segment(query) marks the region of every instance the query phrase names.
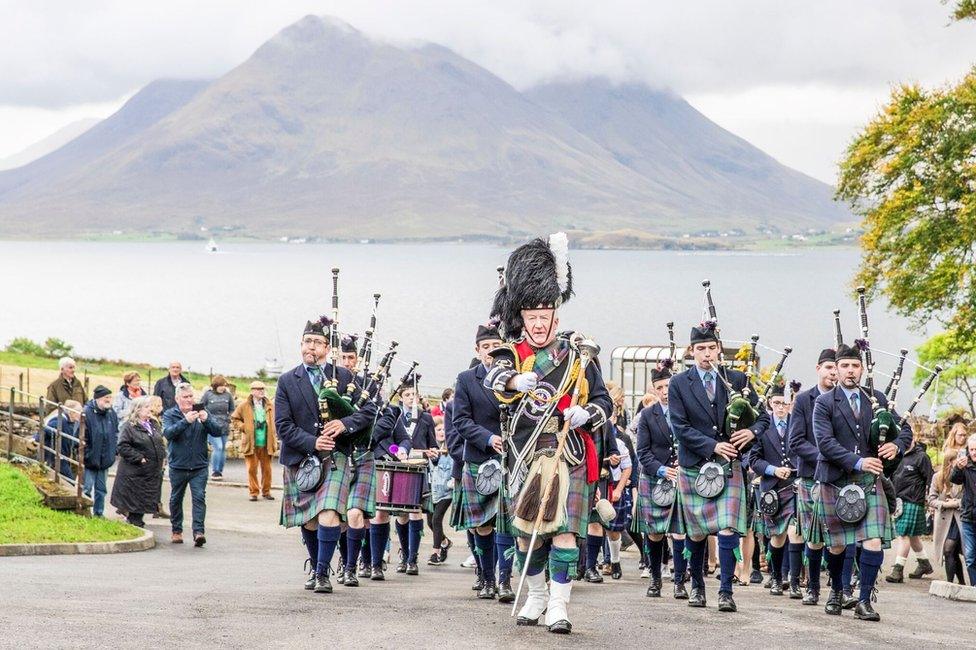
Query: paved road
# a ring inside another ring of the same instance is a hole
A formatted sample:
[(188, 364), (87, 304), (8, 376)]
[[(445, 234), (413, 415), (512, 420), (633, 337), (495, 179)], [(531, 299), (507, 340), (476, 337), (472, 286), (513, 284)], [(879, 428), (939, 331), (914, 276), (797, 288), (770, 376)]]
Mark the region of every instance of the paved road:
[(154, 550), (123, 555), (7, 558), (0, 561), (0, 648), (67, 647), (205, 646), (302, 648), (325, 644), (341, 647), (431, 647), (462, 642), (508, 648), (581, 647), (583, 643), (622, 648), (671, 645), (724, 646), (731, 643), (771, 647), (834, 647), (860, 644), (877, 647), (894, 643), (901, 647), (971, 647), (976, 635), (976, 606), (928, 597), (928, 580), (898, 586), (881, 583), (878, 607), (884, 620), (880, 625), (855, 621), (848, 611), (839, 619), (753, 586), (736, 592), (740, 613), (729, 615), (716, 612), (717, 579), (708, 579), (709, 608), (694, 611), (678, 600), (644, 598), (646, 583), (636, 576), (636, 554), (625, 553), (625, 578), (600, 585), (575, 584), (572, 611), (576, 631), (569, 637), (556, 637), (541, 629), (515, 628), (506, 605), (476, 600), (470, 588), (474, 573), (457, 565), (466, 553), (452, 553), (447, 567), (424, 567), (417, 578), (394, 574), (384, 583), (367, 582), (357, 589), (337, 586), (334, 595), (317, 595), (302, 590), (304, 553), (297, 534), (276, 526), (280, 501), (250, 503), (243, 488), (211, 486), (209, 490), (208, 539), (205, 549), (169, 545), (166, 521), (149, 520), (161, 543)]

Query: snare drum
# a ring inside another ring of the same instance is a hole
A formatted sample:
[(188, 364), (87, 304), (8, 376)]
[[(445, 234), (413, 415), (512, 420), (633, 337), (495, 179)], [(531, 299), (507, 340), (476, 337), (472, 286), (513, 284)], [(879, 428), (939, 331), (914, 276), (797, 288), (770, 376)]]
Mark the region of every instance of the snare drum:
[(375, 466), (377, 480), (376, 501), (377, 510), (392, 512), (404, 512), (419, 513), (423, 511), (423, 505), (430, 491), (428, 476), (427, 463), (376, 461)]

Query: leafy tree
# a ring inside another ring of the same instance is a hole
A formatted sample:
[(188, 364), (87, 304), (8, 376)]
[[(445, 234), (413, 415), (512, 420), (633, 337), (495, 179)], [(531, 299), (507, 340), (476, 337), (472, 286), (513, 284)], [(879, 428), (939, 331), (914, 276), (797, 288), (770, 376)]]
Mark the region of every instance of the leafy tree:
[(16, 337), (7, 346), (5, 350), (6, 352), (36, 356), (46, 356), (46, 350), (39, 344), (25, 337)]
[(956, 0), (953, 12), (953, 18), (958, 21), (965, 20), (965, 19), (976, 20), (976, 0)]
[(49, 337), (44, 344), (44, 350), (47, 356), (56, 357), (61, 357), (70, 356), (73, 351), (73, 345), (69, 344), (61, 339), (53, 337)]
[[(959, 335), (951, 330), (934, 336), (917, 348), (918, 358), (921, 364), (931, 367), (939, 364), (945, 369), (939, 377), (942, 393), (939, 400), (950, 404), (953, 398), (964, 398), (966, 408), (971, 417), (976, 417), (976, 342), (973, 338)], [(915, 383), (920, 384), (930, 373), (918, 367), (914, 377)]]

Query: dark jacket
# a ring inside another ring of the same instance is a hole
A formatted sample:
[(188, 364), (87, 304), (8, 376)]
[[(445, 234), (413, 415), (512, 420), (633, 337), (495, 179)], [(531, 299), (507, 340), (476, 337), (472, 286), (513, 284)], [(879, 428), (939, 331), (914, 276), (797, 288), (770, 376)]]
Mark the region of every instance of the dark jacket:
[(757, 434), (757, 439), (749, 455), (749, 464), (754, 473), (760, 477), (760, 484), (761, 490), (765, 491), (774, 489), (778, 490), (788, 487), (793, 481), (793, 477), (786, 479), (780, 479), (774, 476), (766, 476), (767, 467), (784, 467), (795, 468), (796, 462), (789, 448), (789, 433), (791, 416), (788, 415), (782, 440), (774, 423), (774, 418), (770, 416), (766, 427)]
[(54, 404), (46, 405), (46, 411), (49, 412), (56, 410), (55, 404), (62, 404), (69, 400), (74, 400), (82, 404), (86, 404), (87, 398), (83, 383), (76, 376), (69, 382), (60, 375), (47, 387), (46, 399)]
[(211, 389), (207, 389), (202, 396), (200, 401), (205, 407), (209, 415), (209, 419), (213, 421), (220, 431), (222, 436), (227, 436), (229, 433), (230, 418), (235, 409), (235, 405), (233, 397), (228, 388), (223, 394)]
[(815, 401), (820, 394), (820, 386), (815, 386), (796, 395), (790, 417), (788, 431), (789, 447), (791, 452), (796, 460), (797, 476), (809, 479), (813, 478), (816, 468), (819, 452), (813, 430), (812, 422), (814, 405)]
[(112, 505), (123, 512), (130, 513), (145, 513), (156, 512), (160, 502), (163, 464), (166, 452), (161, 433), (152, 422), (154, 428), (152, 436), (141, 424), (125, 423), (119, 435), (118, 452), (120, 460), (110, 499)]
[(213, 436), (219, 436), (220, 432), (209, 417), (206, 422), (202, 422), (198, 419), (191, 424), (187, 422), (184, 415), (177, 406), (163, 412), (163, 434), (169, 442), (168, 447), (168, 461), (171, 468), (183, 470), (196, 470), (208, 467), (209, 461), (208, 435)]
[[(153, 395), (161, 397), (164, 412), (175, 406), (175, 388), (168, 374), (157, 381), (154, 386)], [(179, 378), (180, 382), (187, 383), (191, 383), (182, 373)]]
[(397, 460), (396, 455), (389, 450), (393, 444), (408, 453), (411, 451), (411, 440), (404, 426), (399, 407), (387, 405), (378, 417), (372, 432), (372, 449), (376, 458), (383, 460)]
[[(275, 425), (280, 447), (280, 464), (289, 466), (299, 464), (306, 456), (316, 454), (315, 443), (322, 425), (319, 413), (318, 398), (304, 365), (300, 365), (282, 374), (277, 385), (275, 397)], [(336, 451), (351, 453), (352, 440), (357, 434), (367, 430), (373, 424), (377, 406), (372, 400), (368, 400), (363, 407), (341, 420), (347, 430), (336, 437)], [(353, 381), (353, 375), (342, 367), (335, 369), (338, 393), (345, 396), (348, 384)], [(331, 377), (333, 373), (332, 364), (326, 364), (323, 368), (323, 376)], [(358, 387), (353, 389), (352, 402), (357, 402), (362, 392)]]
[(910, 451), (906, 452), (901, 462), (891, 478), (898, 496), (905, 502), (910, 502), (921, 505), (925, 505), (930, 482), (934, 474), (934, 470), (926, 451), (925, 443), (918, 442)]
[(661, 403), (655, 403), (649, 407), (642, 409), (638, 416), (636, 451), (642, 473), (652, 480), (658, 478), (658, 470), (663, 466), (673, 465), (676, 461), (673, 436)]
[[(78, 423), (72, 422), (66, 414), (62, 417), (54, 415), (44, 427), (44, 446), (54, 450), (58, 429), (61, 433), (60, 450), (61, 455), (60, 470), (61, 475), (73, 480), (75, 476), (74, 467), (66, 458), (74, 458), (77, 454), (77, 443), (68, 436), (76, 438), (78, 434)], [(45, 450), (44, 455), (46, 466), (53, 468), (55, 461), (55, 453)], [(38, 439), (36, 433), (34, 439)]]
[(448, 449), (449, 454), (453, 460), (452, 467), (452, 477), (458, 485), (462, 477), (463, 465), (463, 456), (464, 442), (453, 423), (454, 403), (453, 398), (443, 405), (445, 432), (445, 439)]
[(86, 423), (85, 452), (84, 464), (86, 469), (97, 470), (106, 470), (114, 464), (116, 455), (119, 426), (118, 418), (111, 406), (104, 411), (100, 411), (95, 404), (95, 400), (91, 400), (85, 405), (84, 414)]
[[(873, 416), (870, 402), (865, 392), (861, 393), (860, 418), (856, 420), (845, 393), (838, 385), (832, 390), (819, 396), (814, 405), (813, 427), (819, 450), (815, 479), (821, 482), (833, 483), (854, 472), (856, 463), (869, 455), (869, 432)], [(901, 454), (909, 446), (912, 436), (911, 428), (906, 422), (894, 443)], [(888, 408), (887, 400), (880, 391), (874, 390), (881, 407)], [(892, 408), (891, 413), (896, 423), (900, 418)]]
[[(678, 460), (682, 467), (695, 467), (713, 458), (716, 444), (721, 441), (728, 441), (732, 432), (724, 431), (729, 394), (721, 378), (716, 378), (715, 401), (710, 403), (697, 369), (694, 366), (672, 378), (669, 384), (669, 412), (671, 427), (678, 444)], [(748, 382), (744, 373), (723, 368), (721, 371), (735, 390), (741, 391)], [(749, 429), (755, 433), (766, 426), (770, 415), (762, 411), (754, 425)], [(758, 404), (758, 398), (755, 391), (750, 391), (750, 401), (754, 406)], [(740, 452), (747, 453), (751, 443)]]
[[(425, 411), (420, 410), (417, 415), (417, 419), (411, 435), (411, 443), (412, 449), (418, 450), (435, 449), (439, 448), (436, 438), (435, 431), (435, 427), (432, 416)], [(404, 410), (401, 420), (409, 433), (409, 420), (411, 416), (410, 412)]]
[(463, 462), (479, 465), (490, 458), (500, 458), (490, 444), (491, 436), (500, 435), (499, 407), (498, 400), (483, 384), (488, 371), (480, 362), (476, 367), (461, 372), (457, 378), (453, 403), (452, 423), (463, 443)]
[(954, 467), (950, 476), (951, 483), (963, 486), (963, 492), (961, 512), (961, 520), (967, 522), (976, 523), (976, 465), (970, 460), (966, 467), (962, 469)]

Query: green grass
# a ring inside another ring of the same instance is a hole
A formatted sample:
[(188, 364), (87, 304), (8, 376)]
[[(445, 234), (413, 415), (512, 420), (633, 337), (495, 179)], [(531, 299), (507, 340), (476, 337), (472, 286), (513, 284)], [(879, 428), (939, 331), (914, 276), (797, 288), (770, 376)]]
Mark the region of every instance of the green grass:
[[(86, 372), (90, 375), (104, 375), (118, 377), (120, 386), (122, 377), (126, 372), (134, 370), (141, 373), (144, 387), (151, 392), (152, 386), (149, 382), (150, 370), (153, 383), (167, 374), (167, 369), (162, 367), (154, 367), (148, 364), (120, 360), (90, 359), (75, 357), (77, 365), (77, 376), (83, 379)], [(42, 356), (4, 351), (0, 351), (0, 364), (52, 370), (58, 370), (58, 359)], [(236, 385), (239, 396), (248, 394), (250, 383), (257, 377), (242, 377), (225, 375), (228, 381)], [(196, 389), (202, 389), (208, 387), (210, 380), (210, 375), (184, 371), (184, 375), (188, 377)], [(265, 379), (264, 383), (269, 387), (269, 394), (272, 394), (277, 380)], [(4, 383), (9, 384), (14, 380), (8, 377)], [(109, 386), (114, 390), (119, 386)], [(215, 375), (220, 372), (215, 370)]]
[(42, 498), (26, 475), (3, 461), (0, 465), (0, 544), (101, 542), (134, 539), (142, 534), (141, 530), (122, 522), (91, 518), (70, 513), (51, 510), (41, 505)]

